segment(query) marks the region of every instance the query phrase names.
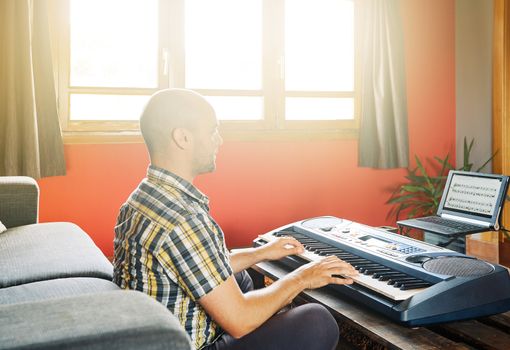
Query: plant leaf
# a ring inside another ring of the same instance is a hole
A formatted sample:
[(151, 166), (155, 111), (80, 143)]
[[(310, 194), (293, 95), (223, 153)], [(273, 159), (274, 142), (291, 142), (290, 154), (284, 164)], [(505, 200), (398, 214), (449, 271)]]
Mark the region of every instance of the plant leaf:
[(498, 151), (496, 151), (483, 165), (479, 167), (476, 171), (477, 172), (481, 171), (489, 162), (493, 160), (496, 155), (497, 155)]

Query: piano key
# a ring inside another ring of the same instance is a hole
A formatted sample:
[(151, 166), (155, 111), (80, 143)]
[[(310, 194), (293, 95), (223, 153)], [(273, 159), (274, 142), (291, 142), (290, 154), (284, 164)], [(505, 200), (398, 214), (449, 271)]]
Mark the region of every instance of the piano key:
[(394, 269), (388, 268), (391, 270), (389, 271), (382, 271), (378, 274), (380, 274), (380, 276), (384, 276), (401, 275), (405, 275), (405, 274), (401, 272)]
[(306, 245), (304, 246), (310, 248), (310, 250), (315, 251), (318, 253), (323, 249), (326, 249), (324, 248), (326, 247), (322, 246)]
[(318, 243), (316, 240), (308, 238), (295, 238), (299, 241), (305, 244), (307, 243), (311, 244)]
[(344, 257), (344, 258), (340, 260), (342, 260), (346, 261), (352, 264), (357, 264), (370, 263), (370, 261), (366, 259), (358, 257)]
[(423, 288), (430, 287), (431, 285), (430, 283), (426, 282), (423, 282), (419, 283), (404, 283), (400, 288), (400, 290), (409, 290)]
[(382, 265), (375, 263), (374, 263), (368, 260), (365, 260), (365, 262), (357, 263), (353, 264), (353, 266), (358, 266), (368, 268), (372, 267), (373, 268), (379, 267)]
[(361, 270), (359, 271), (366, 275), (372, 275), (378, 270), (375, 268), (367, 268), (362, 271)]
[(370, 270), (370, 268), (375, 268), (380, 265), (366, 263), (368, 264), (358, 264), (352, 265), (360, 272), (364, 272), (366, 270)]
[(311, 243), (305, 243), (304, 245), (311, 247), (321, 248), (325, 249), (323, 248), (328, 248), (329, 246), (322, 243), (313, 243), (309, 242)]
[(399, 288), (404, 285), (407, 284), (421, 283), (424, 281), (417, 279), (411, 279), (413, 280), (403, 281), (398, 281), (393, 284), (394, 287)]
[(291, 236), (295, 234), (295, 232), (293, 231), (285, 230), (281, 230), (283, 231), (278, 231), (272, 234), (278, 237), (285, 236)]
[(376, 264), (375, 264), (369, 260), (364, 259), (360, 261), (358, 261), (359, 259), (357, 260), (351, 260), (350, 264), (355, 267), (374, 267), (378, 265)]
[(419, 279), (414, 279), (416, 280), (405, 281), (401, 281), (396, 283), (396, 284), (398, 283), (400, 287), (404, 285), (409, 285), (422, 284), (424, 283), (429, 284), (429, 283)]
[(408, 275), (401, 273), (397, 273), (393, 274), (388, 274), (379, 276), (378, 280), (381, 281), (388, 281), (390, 278), (395, 277), (404, 277), (408, 276)]
[(373, 276), (377, 278), (383, 276), (398, 274), (402, 274), (401, 273), (395, 270), (389, 268), (388, 267), (389, 271), (381, 271), (377, 273), (377, 276)]
[(377, 267), (371, 268), (369, 269), (372, 270), (374, 273), (387, 272), (393, 271), (391, 269), (382, 265), (379, 266), (381, 267)]
[(350, 254), (332, 254), (343, 260), (350, 259), (355, 259), (360, 257)]
[(341, 251), (337, 249), (333, 248), (327, 248), (323, 249), (320, 249), (320, 252), (323, 253), (327, 253), (331, 255), (334, 255), (336, 253), (341, 253)]
[(389, 285), (399, 284), (395, 286), (400, 286), (399, 282), (400, 283), (407, 281), (409, 282), (416, 281), (420, 281), (416, 279), (416, 278), (408, 276), (409, 277), (395, 278), (390, 278), (387, 283)]

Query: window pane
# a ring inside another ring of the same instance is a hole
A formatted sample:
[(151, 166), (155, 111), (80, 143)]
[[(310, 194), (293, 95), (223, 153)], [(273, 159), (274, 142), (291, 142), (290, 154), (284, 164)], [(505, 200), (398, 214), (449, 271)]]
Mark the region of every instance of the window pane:
[(153, 88), (158, 86), (158, 0), (70, 0), (70, 7), (70, 56), (71, 61), (70, 78), (70, 86), (123, 87), (138, 87)]
[(287, 120), (350, 120), (354, 119), (354, 102), (353, 98), (297, 98), (291, 97), (293, 98), (286, 98), (285, 112)]
[(286, 0), (285, 5), (285, 84), (286, 90), (303, 91), (353, 91), (354, 85), (354, 9), (352, 0)]
[(185, 84), (187, 88), (211, 89), (249, 89), (260, 90), (262, 85), (262, 0), (187, 0), (185, 10)]
[(133, 95), (102, 95), (80, 94), (71, 94), (70, 99), (70, 120), (77, 120), (139, 120), (144, 107), (151, 96)]
[(217, 118), (220, 120), (263, 120), (263, 98), (261, 97), (228, 96), (204, 96), (211, 104), (215, 110)]

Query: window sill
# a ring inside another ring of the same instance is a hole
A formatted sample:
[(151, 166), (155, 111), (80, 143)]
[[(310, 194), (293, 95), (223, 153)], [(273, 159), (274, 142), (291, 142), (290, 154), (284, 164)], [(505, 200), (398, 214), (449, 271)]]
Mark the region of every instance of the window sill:
[(143, 139), (139, 131), (119, 131), (115, 132), (111, 131), (63, 131), (63, 140), (64, 144), (110, 144), (133, 143), (144, 143)]
[[(332, 129), (302, 130), (297, 129), (277, 130), (242, 130), (228, 129), (220, 130), (222, 136), (225, 141), (261, 142), (272, 141), (314, 141), (333, 140), (354, 139), (358, 139), (358, 130), (354, 128), (350, 129)], [(64, 144), (111, 144), (134, 143), (144, 143), (143, 139), (139, 131), (63, 131), (63, 138)]]

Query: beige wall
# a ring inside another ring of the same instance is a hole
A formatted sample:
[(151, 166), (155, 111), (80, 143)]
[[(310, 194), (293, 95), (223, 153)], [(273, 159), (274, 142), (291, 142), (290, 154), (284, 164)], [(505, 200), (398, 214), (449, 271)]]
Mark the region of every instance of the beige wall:
[[(492, 40), (493, 0), (456, 0), (456, 21), (455, 25), (456, 39), (456, 135), (457, 142), (456, 149), (457, 166), (462, 166), (463, 150), (463, 141), (464, 137), (476, 139), (473, 149), (471, 159), (475, 166), (483, 164), (491, 155), (491, 144), (492, 140), (491, 131), (492, 126), (491, 117), (492, 95)], [(491, 172), (490, 165), (482, 171)]]

